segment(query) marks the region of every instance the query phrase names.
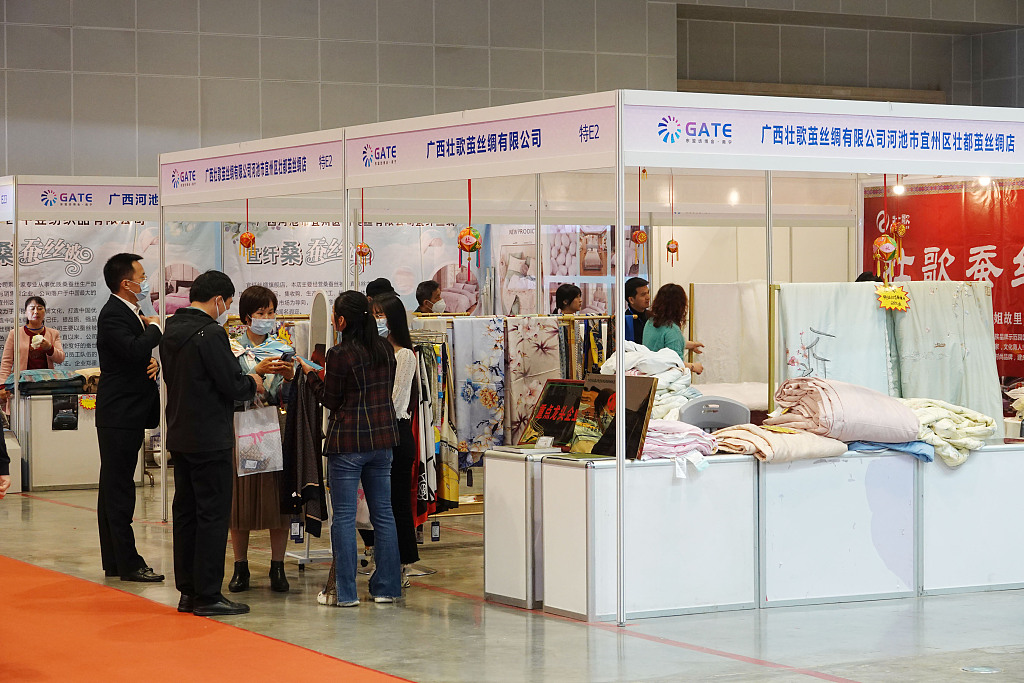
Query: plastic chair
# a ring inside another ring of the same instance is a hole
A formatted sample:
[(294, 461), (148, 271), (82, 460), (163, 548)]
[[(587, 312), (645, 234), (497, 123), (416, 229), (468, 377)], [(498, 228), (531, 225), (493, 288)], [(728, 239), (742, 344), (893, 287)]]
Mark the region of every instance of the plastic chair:
[(732, 399), (716, 396), (702, 396), (687, 403), (680, 412), (679, 421), (695, 426), (707, 432), (739, 424), (745, 424), (750, 422), (750, 410), (744, 405)]

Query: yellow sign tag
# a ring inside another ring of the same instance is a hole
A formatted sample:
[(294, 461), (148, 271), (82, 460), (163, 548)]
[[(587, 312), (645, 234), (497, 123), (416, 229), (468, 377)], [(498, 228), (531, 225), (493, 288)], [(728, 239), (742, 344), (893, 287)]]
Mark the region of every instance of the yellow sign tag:
[(909, 310), (910, 302), (909, 294), (904, 290), (902, 286), (897, 287), (890, 285), (880, 285), (875, 288), (880, 307), (885, 310), (892, 310), (905, 312)]
[(761, 425), (761, 428), (770, 431), (778, 433), (789, 434), (793, 434), (800, 433), (795, 429), (786, 427), (771, 425)]

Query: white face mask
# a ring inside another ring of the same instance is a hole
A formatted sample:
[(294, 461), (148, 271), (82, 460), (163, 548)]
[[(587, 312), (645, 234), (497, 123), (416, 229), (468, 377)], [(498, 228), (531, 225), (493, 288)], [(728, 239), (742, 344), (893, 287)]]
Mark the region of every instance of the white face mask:
[(253, 334), (261, 336), (267, 335), (273, 332), (276, 324), (276, 317), (272, 317), (270, 318), (252, 318), (249, 326)]
[(440, 299), (432, 304), (432, 312), (439, 314), (445, 312), (446, 308), (446, 302), (442, 299)]
[[(223, 312), (218, 313), (216, 320), (217, 323), (222, 326), (226, 324), (228, 316), (228, 309), (225, 304), (225, 308)], [(216, 310), (220, 311), (220, 305), (215, 302)]]
[(390, 333), (387, 323), (387, 319), (376, 319), (376, 323), (377, 329), (379, 336), (386, 338)]

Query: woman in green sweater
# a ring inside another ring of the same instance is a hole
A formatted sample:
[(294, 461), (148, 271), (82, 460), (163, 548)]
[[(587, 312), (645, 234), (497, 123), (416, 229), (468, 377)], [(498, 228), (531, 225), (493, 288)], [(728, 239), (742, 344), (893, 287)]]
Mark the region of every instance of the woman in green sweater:
[[(681, 359), (685, 359), (685, 351), (692, 351), (698, 354), (702, 353), (703, 343), (692, 341), (687, 341), (682, 331), (682, 326), (686, 320), (688, 312), (687, 296), (684, 289), (676, 284), (666, 284), (659, 289), (651, 307), (651, 316), (644, 327), (643, 345), (652, 351), (658, 351), (664, 348), (669, 348), (677, 352)], [(684, 363), (694, 373), (699, 374), (703, 373), (703, 364), (698, 363)]]

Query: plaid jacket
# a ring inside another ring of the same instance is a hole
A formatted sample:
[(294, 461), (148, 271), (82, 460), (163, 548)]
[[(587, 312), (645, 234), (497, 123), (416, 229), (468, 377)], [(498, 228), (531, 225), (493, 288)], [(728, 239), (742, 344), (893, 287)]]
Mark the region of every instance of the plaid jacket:
[(307, 380), (316, 397), (330, 412), (324, 449), (324, 454), (365, 452), (395, 447), (399, 441), (396, 418), (392, 400), (392, 392), (396, 371), (395, 355), (388, 348), (386, 365), (374, 366), (367, 353), (354, 346), (343, 347), (339, 345), (329, 349), (326, 355), (326, 371), (323, 381), (316, 372), (307, 373)]

